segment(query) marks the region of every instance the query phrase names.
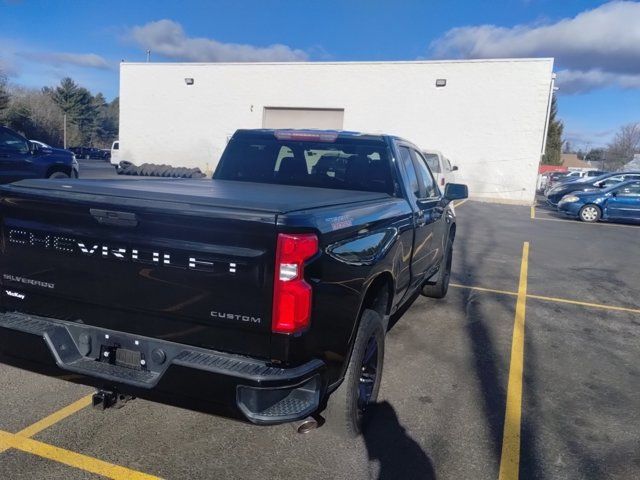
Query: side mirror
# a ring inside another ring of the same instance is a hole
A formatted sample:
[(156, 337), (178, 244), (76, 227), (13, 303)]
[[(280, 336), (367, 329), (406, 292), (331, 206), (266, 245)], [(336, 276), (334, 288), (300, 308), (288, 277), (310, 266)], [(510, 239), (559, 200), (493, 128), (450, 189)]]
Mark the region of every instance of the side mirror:
[(458, 166), (454, 165), (451, 170), (453, 171), (457, 171), (459, 170)]
[(445, 188), (444, 197), (446, 200), (450, 201), (468, 198), (468, 189), (467, 185), (461, 184), (452, 183), (448, 183)]
[(613, 191), (612, 193), (611, 191), (611, 195), (612, 197), (616, 197), (618, 196), (618, 192), (617, 191)]
[(29, 149), (32, 155), (36, 155), (40, 153), (41, 151), (41, 147), (39, 144), (31, 142), (29, 142), (28, 145), (29, 145)]

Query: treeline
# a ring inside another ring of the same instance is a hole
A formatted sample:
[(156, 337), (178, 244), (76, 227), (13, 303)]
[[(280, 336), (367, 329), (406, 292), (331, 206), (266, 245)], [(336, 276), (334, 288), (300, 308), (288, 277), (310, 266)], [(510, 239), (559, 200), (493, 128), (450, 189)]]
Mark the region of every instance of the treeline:
[(118, 135), (119, 115), (119, 98), (108, 103), (101, 93), (94, 95), (87, 89), (78, 85), (70, 78), (64, 78), (56, 87), (45, 87), (41, 90), (16, 86), (8, 85), (5, 77), (0, 76), (0, 125), (5, 125), (21, 133), (30, 139), (38, 140), (56, 147), (62, 147), (64, 143), (64, 121), (65, 113), (67, 118), (66, 139), (67, 147), (82, 146), (91, 146), (101, 148), (109, 148)]

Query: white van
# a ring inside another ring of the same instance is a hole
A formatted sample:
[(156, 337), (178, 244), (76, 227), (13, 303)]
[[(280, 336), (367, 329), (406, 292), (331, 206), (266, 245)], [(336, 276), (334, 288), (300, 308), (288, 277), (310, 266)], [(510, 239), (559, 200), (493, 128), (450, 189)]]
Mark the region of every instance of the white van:
[(455, 183), (456, 177), (455, 171), (459, 170), (457, 166), (452, 166), (450, 161), (440, 151), (434, 150), (423, 150), (422, 152), (427, 162), (429, 167), (440, 187), (441, 191), (444, 191), (444, 188), (447, 183)]
[(117, 167), (118, 166), (120, 162), (119, 145), (119, 140), (117, 140), (112, 143), (111, 152), (111, 156), (110, 161), (112, 165)]

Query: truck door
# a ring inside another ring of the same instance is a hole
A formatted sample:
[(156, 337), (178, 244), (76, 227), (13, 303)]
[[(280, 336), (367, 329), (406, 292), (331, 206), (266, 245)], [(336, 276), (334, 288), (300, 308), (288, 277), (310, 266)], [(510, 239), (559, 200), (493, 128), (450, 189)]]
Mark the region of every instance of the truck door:
[(437, 221), (442, 215), (443, 209), (439, 207), (440, 203), (439, 193), (433, 177), (429, 174), (430, 181), (438, 193), (437, 202), (435, 197), (430, 197), (434, 193), (433, 189), (428, 190), (426, 185), (428, 182), (423, 178), (417, 158), (421, 159), (424, 166), (424, 159), (410, 146), (399, 145), (400, 162), (404, 171), (407, 182), (407, 198), (414, 210), (414, 242), (411, 260), (411, 286), (414, 287), (424, 279), (426, 275), (434, 269), (437, 262), (437, 254), (439, 250), (439, 245), (437, 227)]
[(0, 183), (9, 183), (32, 176), (32, 157), (27, 140), (4, 128), (0, 128)]
[(611, 197), (606, 200), (606, 213), (608, 217), (624, 219), (640, 219), (640, 181), (622, 186), (613, 191)]

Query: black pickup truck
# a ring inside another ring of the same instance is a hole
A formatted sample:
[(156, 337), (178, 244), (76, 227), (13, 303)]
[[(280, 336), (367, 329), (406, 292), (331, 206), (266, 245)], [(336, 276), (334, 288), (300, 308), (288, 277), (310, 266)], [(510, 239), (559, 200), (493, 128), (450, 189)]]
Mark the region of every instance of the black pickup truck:
[(352, 435), (360, 431), (367, 405), (376, 400), (382, 373), (385, 335), (390, 317), (418, 291), (435, 298), (447, 294), (456, 224), (452, 200), (467, 197), (467, 186), (451, 184), (441, 193), (418, 147), (398, 137), (329, 131), (273, 130), (238, 130), (230, 141), (211, 180), (105, 180), (65, 181), (28, 180), (0, 187), (0, 359), (5, 363), (98, 388), (94, 403), (103, 407), (133, 396), (266, 424), (305, 419), (319, 413), (335, 430)]

